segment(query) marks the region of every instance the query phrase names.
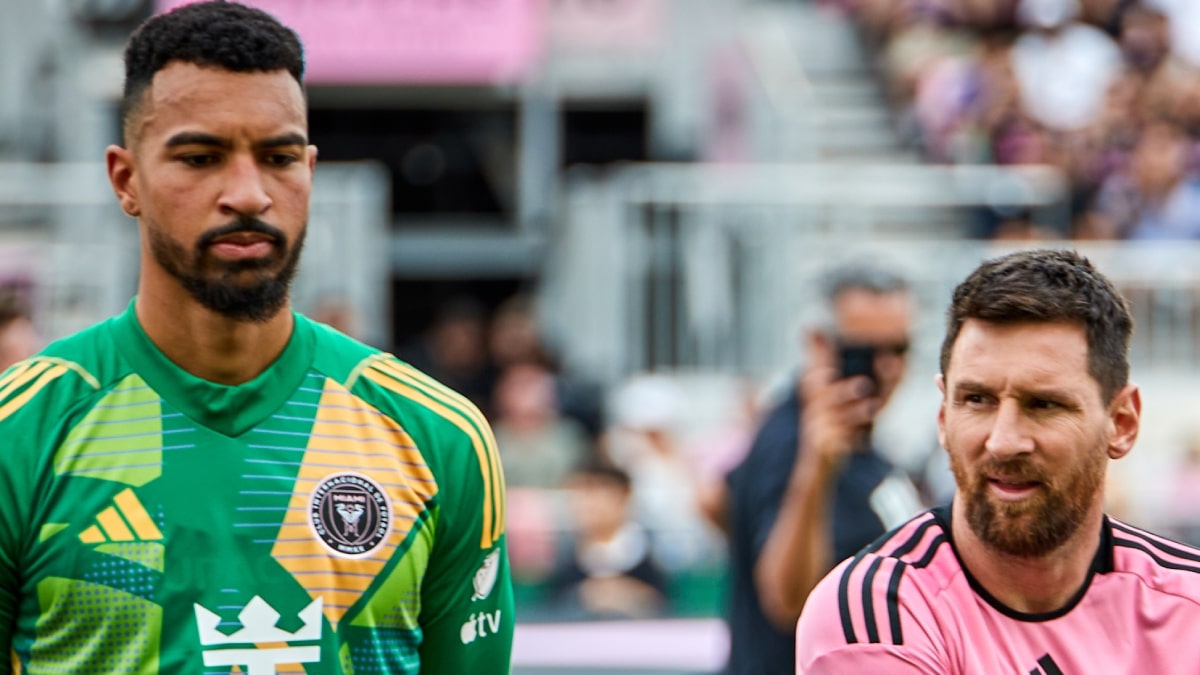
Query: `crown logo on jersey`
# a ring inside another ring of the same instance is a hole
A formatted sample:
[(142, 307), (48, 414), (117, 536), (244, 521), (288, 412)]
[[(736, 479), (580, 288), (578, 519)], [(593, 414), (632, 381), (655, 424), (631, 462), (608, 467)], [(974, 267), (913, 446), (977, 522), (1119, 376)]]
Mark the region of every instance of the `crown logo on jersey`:
[(221, 621), (221, 617), (199, 604), (194, 604), (201, 645), (206, 647), (236, 644), (303, 641), (319, 640), (321, 636), (323, 599), (319, 597), (311, 602), (298, 616), (305, 624), (294, 633), (278, 629), (276, 625), (281, 615), (257, 594), (239, 613), (238, 618), (243, 627), (231, 635), (226, 635), (216, 629)]
[(203, 650), (203, 663), (207, 667), (245, 666), (247, 675), (275, 675), (282, 664), (315, 663), (321, 661), (321, 648), (319, 644), (297, 646), (291, 643), (320, 641), (322, 631), (322, 598), (317, 598), (297, 615), (305, 624), (293, 633), (276, 627), (280, 614), (257, 594), (237, 615), (243, 627), (231, 635), (222, 634), (217, 628), (221, 621), (218, 615), (199, 604), (194, 604), (200, 642), (203, 647), (222, 647), (235, 644), (254, 645), (249, 648), (212, 648)]

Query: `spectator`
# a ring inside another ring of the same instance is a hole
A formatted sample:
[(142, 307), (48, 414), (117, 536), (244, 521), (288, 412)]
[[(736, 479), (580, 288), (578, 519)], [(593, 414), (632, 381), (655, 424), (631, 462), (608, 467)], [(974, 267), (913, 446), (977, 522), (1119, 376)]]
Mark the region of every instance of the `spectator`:
[(561, 488), (572, 467), (584, 460), (589, 451), (589, 440), (585, 431), (577, 422), (560, 414), (558, 406), (554, 375), (544, 366), (536, 363), (514, 363), (501, 373), (494, 394), (494, 430), (504, 466), (506, 481), (510, 487), (525, 488), (554, 489)]
[(592, 460), (581, 464), (568, 480), (570, 525), (568, 548), (549, 583), (555, 603), (572, 613), (611, 618), (644, 617), (660, 613), (666, 604), (667, 576), (653, 558), (650, 534), (632, 515), (632, 484), (629, 474), (609, 462)]
[(1121, 67), (1121, 53), (1111, 37), (1093, 26), (1077, 22), (1079, 7), (1077, 0), (1022, 0), (1018, 14), (1022, 23), (1030, 29), (1017, 40), (1012, 53), (1013, 65), (1025, 110), (1040, 123), (1057, 130), (1070, 131), (1082, 129), (1097, 118), (1109, 87), (1119, 74)]
[(489, 416), (495, 374), (488, 360), (486, 340), (486, 313), (481, 303), (470, 297), (456, 297), (442, 304), (428, 330), (414, 342), (397, 352), (400, 357), (465, 396)]
[(1102, 189), (1097, 201), (1098, 211), (1113, 222), (1112, 228), (1125, 239), (1200, 239), (1200, 180), (1192, 165), (1192, 144), (1179, 128), (1167, 123), (1159, 122), (1150, 125), (1143, 131), (1127, 168), (1111, 176)]
[(662, 375), (641, 375), (617, 388), (612, 399), (610, 427), (600, 442), (605, 455), (630, 475), (633, 487), (634, 514), (654, 533), (655, 556), (668, 571), (674, 573), (706, 561), (719, 548), (719, 537), (700, 512), (698, 506), (698, 466), (694, 458), (686, 454), (678, 436), (678, 428), (685, 423), (684, 396), (675, 382)]
[[(913, 485), (875, 448), (871, 436), (872, 423), (903, 377), (911, 322), (910, 298), (905, 281), (889, 272), (857, 266), (836, 272), (824, 297), (833, 319), (830, 325), (813, 330), (809, 336), (809, 363), (783, 401), (767, 415), (747, 457), (728, 476), (723, 490), (711, 490), (710, 514), (715, 521), (727, 523), (732, 578), (729, 675), (773, 675), (794, 673), (794, 625), (811, 587), (833, 566), (917, 511), (921, 505)], [(842, 378), (841, 345), (870, 350), (861, 374)]]
[(40, 340), (29, 313), (16, 298), (7, 298), (0, 295), (0, 372), (6, 370), (9, 366), (34, 354), (40, 347)]
[(526, 363), (540, 364), (553, 372), (558, 410), (561, 414), (578, 422), (592, 439), (600, 436), (602, 424), (602, 395), (598, 386), (562, 372), (553, 354), (544, 342), (537, 320), (534, 297), (523, 294), (517, 294), (503, 302), (494, 313), (488, 334), (488, 351), (492, 366), (498, 373), (515, 364)]

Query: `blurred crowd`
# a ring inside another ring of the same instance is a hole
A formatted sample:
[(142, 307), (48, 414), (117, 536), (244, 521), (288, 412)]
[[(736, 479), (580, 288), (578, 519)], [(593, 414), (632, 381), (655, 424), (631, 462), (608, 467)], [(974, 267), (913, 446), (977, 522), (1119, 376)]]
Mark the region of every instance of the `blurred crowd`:
[(973, 235), (998, 238), (1183, 239), (1200, 237), (1200, 45), (1200, 4), (1190, 0), (823, 0), (825, 4), (852, 15), (876, 64), (890, 105), (903, 132), (929, 162), (948, 163), (1046, 164), (1059, 168), (1070, 184), (1069, 223), (1044, 223), (1025, 211), (990, 209), (980, 214)]
[[(680, 431), (689, 417), (687, 392), (672, 378), (644, 374), (609, 388), (565, 374), (539, 331), (534, 298), (520, 293), (489, 312), (469, 297), (447, 301), (427, 331), (417, 339), (396, 348), (395, 353), (472, 399), (484, 411), (493, 427), (504, 468), (508, 499), (508, 532), (510, 561), (527, 616), (543, 613), (553, 618), (625, 618), (675, 614), (686, 610), (687, 580), (710, 572), (709, 592), (722, 571), (722, 536), (701, 516), (696, 490), (714, 472), (722, 471), (745, 450), (751, 430), (749, 417), (738, 410), (718, 432), (702, 434), (702, 442)], [(717, 608), (712, 599), (704, 607), (710, 613)]]

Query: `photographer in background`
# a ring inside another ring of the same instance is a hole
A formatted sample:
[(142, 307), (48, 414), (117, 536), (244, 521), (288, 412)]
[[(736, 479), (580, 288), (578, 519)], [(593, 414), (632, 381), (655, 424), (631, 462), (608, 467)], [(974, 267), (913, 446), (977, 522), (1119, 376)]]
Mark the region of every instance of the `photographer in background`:
[(892, 274), (875, 268), (856, 267), (838, 270), (830, 279), (825, 296), (833, 320), (808, 335), (808, 363), (784, 401), (768, 413), (744, 461), (702, 497), (704, 510), (727, 531), (732, 576), (730, 675), (774, 675), (794, 673), (794, 626), (810, 590), (833, 566), (922, 508), (912, 483), (872, 446), (871, 432), (874, 419), (900, 383), (905, 370), (912, 310), (906, 281)]

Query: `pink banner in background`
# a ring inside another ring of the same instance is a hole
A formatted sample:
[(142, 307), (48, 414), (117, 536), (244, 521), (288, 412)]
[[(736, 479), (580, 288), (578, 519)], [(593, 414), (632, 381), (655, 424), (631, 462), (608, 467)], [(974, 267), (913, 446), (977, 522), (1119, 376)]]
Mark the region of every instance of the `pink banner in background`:
[[(246, 4), (265, 10), (296, 31), (305, 43), (308, 82), (316, 84), (497, 84), (518, 82), (542, 55), (544, 44), (544, 0), (241, 0)], [(194, 0), (156, 0), (156, 11), (163, 12)]]
[[(554, 0), (549, 20), (549, 33), (556, 50), (566, 53), (647, 51), (658, 47), (666, 38), (667, 20), (670, 9), (667, 0)], [(684, 0), (691, 3), (697, 0)]]

